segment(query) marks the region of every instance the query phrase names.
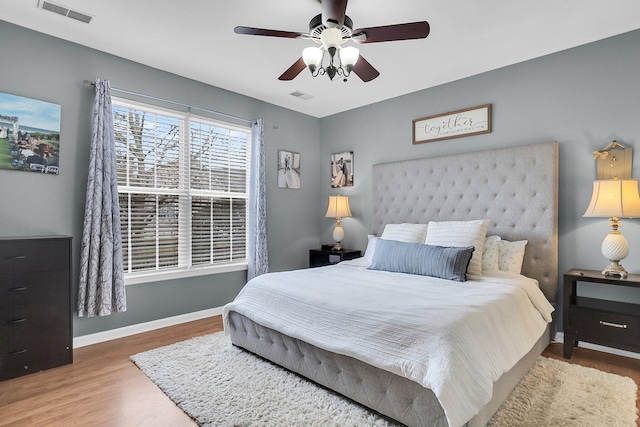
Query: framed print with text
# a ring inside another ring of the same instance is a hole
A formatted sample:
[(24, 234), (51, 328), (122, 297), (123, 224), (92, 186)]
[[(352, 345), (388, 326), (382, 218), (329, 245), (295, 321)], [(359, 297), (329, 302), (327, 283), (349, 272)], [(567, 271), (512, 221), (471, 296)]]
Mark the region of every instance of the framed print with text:
[(479, 106), (453, 111), (413, 120), (413, 145), (417, 144), (474, 135), (482, 134), (491, 132), (491, 103)]

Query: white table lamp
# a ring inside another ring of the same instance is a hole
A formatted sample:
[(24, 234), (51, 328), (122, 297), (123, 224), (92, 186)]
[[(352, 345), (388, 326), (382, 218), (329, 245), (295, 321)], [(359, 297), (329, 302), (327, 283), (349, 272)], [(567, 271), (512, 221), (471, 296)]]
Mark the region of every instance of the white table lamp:
[(344, 230), (341, 225), (341, 219), (345, 217), (350, 217), (352, 216), (349, 205), (349, 198), (345, 196), (336, 195), (338, 196), (329, 196), (329, 201), (327, 210), (324, 217), (331, 217), (336, 219), (336, 225), (333, 232), (333, 238), (336, 242), (336, 245), (331, 249), (336, 250), (342, 250), (343, 248), (341, 242), (345, 236)]
[(602, 275), (619, 275), (622, 279), (628, 276), (626, 271), (619, 263), (622, 259), (626, 258), (629, 252), (628, 243), (618, 229), (621, 225), (618, 218), (629, 218), (640, 217), (640, 198), (638, 190), (638, 181), (634, 179), (612, 179), (610, 180), (597, 180), (593, 182), (593, 189), (591, 201), (583, 217), (600, 217), (609, 218), (612, 229), (603, 241), (601, 249), (604, 256), (610, 260), (610, 264), (602, 271)]

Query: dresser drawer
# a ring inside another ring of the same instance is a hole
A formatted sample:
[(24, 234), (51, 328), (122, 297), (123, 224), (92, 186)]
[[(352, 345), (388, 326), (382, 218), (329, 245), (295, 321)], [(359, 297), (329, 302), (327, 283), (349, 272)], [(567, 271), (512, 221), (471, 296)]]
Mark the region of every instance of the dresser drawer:
[(34, 320), (25, 319), (24, 321), (11, 324), (0, 325), (0, 381), (11, 378), (67, 364), (72, 363), (72, 338), (69, 323), (50, 324), (44, 323), (34, 323)]
[(49, 301), (24, 305), (17, 305), (0, 310), (0, 343), (5, 335), (11, 335), (12, 331), (22, 331), (28, 328), (30, 334), (35, 334), (46, 335), (53, 329), (61, 325), (67, 328), (70, 326), (69, 311), (70, 313), (70, 302), (62, 297), (58, 297)]
[(38, 341), (47, 335), (47, 331), (38, 330), (38, 325), (33, 319), (23, 318), (16, 318), (11, 321), (0, 324), (0, 355), (5, 356), (16, 354), (28, 349), (31, 350), (38, 348)]
[(26, 350), (33, 352), (45, 354), (51, 350), (58, 352), (65, 349), (70, 348), (72, 339), (68, 325), (63, 323), (42, 327), (42, 323), (33, 318), (21, 318), (13, 320), (13, 323), (7, 323), (0, 325), (0, 356), (6, 356)]
[(4, 274), (23, 272), (48, 271), (65, 269), (69, 269), (69, 249), (70, 241), (67, 239), (52, 239), (30, 240), (6, 240), (0, 241), (0, 271)]
[(69, 270), (54, 270), (56, 271), (0, 274), (0, 309), (35, 303), (50, 301), (68, 297), (69, 291)]
[(23, 349), (8, 353), (0, 354), (0, 381), (9, 379), (52, 368), (66, 364), (72, 363), (72, 351), (69, 347), (68, 349), (61, 349), (53, 353), (40, 349)]
[(633, 316), (626, 314), (606, 311), (576, 306), (571, 306), (570, 311), (571, 324), (570, 327), (576, 334), (578, 339), (610, 346), (614, 346), (631, 350), (636, 350), (640, 349), (640, 317)]
[(0, 354), (0, 381), (28, 374), (32, 372), (31, 356), (26, 349), (7, 354), (6, 353)]

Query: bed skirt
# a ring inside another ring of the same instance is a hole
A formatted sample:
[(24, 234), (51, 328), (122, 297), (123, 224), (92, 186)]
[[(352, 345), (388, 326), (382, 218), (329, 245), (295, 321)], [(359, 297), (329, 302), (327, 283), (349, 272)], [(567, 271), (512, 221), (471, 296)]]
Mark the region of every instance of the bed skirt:
[[(229, 333), (234, 344), (337, 392), (361, 404), (410, 427), (420, 427), (424, 426), (443, 427), (448, 425), (443, 410), (433, 392), (408, 379), (372, 366), (348, 356), (332, 353), (258, 324), (235, 312), (229, 312)], [(493, 398), (479, 413), (466, 424), (467, 427), (483, 427), (490, 419), (520, 380), (525, 375), (548, 344), (554, 327), (551, 323), (531, 351), (494, 384)]]

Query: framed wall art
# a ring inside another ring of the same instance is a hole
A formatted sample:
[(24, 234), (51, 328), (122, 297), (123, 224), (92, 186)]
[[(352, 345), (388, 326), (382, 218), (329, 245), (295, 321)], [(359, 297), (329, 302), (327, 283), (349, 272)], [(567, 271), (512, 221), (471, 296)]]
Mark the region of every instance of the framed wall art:
[(59, 171), (60, 133), (60, 125), (61, 109), (60, 105), (19, 96), (0, 92), (0, 169), (23, 171), (58, 175)]
[(279, 150), (278, 153), (278, 187), (283, 188), (300, 189), (300, 154), (294, 152)]
[(417, 144), (467, 136), (482, 134), (491, 132), (491, 103), (479, 106), (463, 109), (413, 120), (413, 144)]
[(342, 153), (331, 154), (331, 187), (333, 188), (348, 187), (353, 186), (354, 180), (353, 165), (354, 167), (353, 152), (340, 152)]

